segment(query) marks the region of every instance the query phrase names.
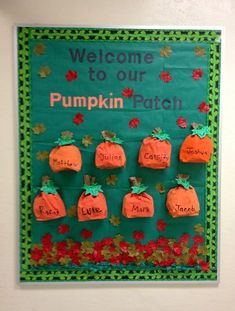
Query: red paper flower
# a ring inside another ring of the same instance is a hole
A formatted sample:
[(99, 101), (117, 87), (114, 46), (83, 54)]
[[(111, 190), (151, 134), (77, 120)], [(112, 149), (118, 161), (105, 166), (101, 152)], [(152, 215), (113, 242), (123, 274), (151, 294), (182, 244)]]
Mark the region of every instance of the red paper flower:
[(199, 264), (201, 268), (204, 272), (207, 272), (209, 269), (209, 263), (203, 260), (199, 262)]
[(173, 251), (176, 256), (181, 256), (182, 254), (182, 248), (179, 244), (175, 243), (173, 246)]
[(92, 231), (84, 229), (83, 229), (80, 234), (84, 239), (92, 238)]
[(84, 115), (80, 113), (78, 113), (74, 116), (73, 121), (73, 123), (77, 125), (78, 125), (84, 122)]
[(143, 238), (144, 240), (144, 233), (141, 231), (134, 231), (133, 234), (133, 239), (137, 240), (138, 241), (142, 240)]
[(72, 81), (77, 79), (77, 72), (74, 70), (68, 70), (67, 74), (65, 76), (67, 81)]
[(31, 251), (31, 259), (38, 262), (43, 256), (43, 251), (39, 249), (36, 247)]
[(135, 117), (136, 118), (131, 119), (129, 122), (129, 128), (137, 128), (140, 123), (140, 120), (139, 119)]
[(162, 71), (160, 74), (160, 79), (166, 83), (170, 82), (172, 79), (172, 77), (169, 71)]
[(197, 263), (196, 259), (192, 258), (194, 257), (189, 257), (187, 264), (187, 265), (192, 266), (196, 265)]
[(168, 244), (168, 239), (165, 237), (160, 237), (157, 242), (158, 245), (163, 246)]
[(196, 245), (197, 244), (202, 244), (204, 242), (204, 238), (203, 237), (199, 235), (196, 235), (192, 238)]
[(198, 107), (199, 112), (201, 112), (208, 113), (210, 109), (209, 105), (205, 102), (201, 102)]
[(128, 87), (127, 87), (123, 90), (122, 91), (122, 96), (127, 97), (132, 97), (134, 92), (134, 90)]
[(58, 226), (58, 233), (63, 234), (64, 234), (70, 231), (70, 229), (69, 225), (65, 224), (62, 224)]
[(157, 227), (158, 231), (165, 231), (167, 225), (165, 221), (163, 219), (159, 219), (161, 220), (158, 220), (156, 224), (157, 224)]
[(119, 244), (119, 246), (122, 252), (126, 253), (128, 251), (128, 247), (131, 245), (129, 243), (125, 241), (121, 241)]
[(198, 254), (198, 248), (196, 244), (194, 244), (189, 250), (189, 254), (192, 255), (193, 255), (193, 256)]
[(178, 126), (182, 128), (186, 128), (187, 126), (187, 120), (185, 118), (181, 117), (179, 117), (176, 122)]
[(190, 235), (186, 233), (181, 236), (179, 242), (180, 240), (180, 243), (188, 244), (190, 236)]
[(198, 69), (193, 70), (192, 74), (192, 78), (195, 80), (199, 80), (203, 75), (203, 73), (202, 69), (198, 68)]
[(170, 255), (171, 253), (171, 248), (167, 245), (163, 247), (163, 253), (166, 254)]

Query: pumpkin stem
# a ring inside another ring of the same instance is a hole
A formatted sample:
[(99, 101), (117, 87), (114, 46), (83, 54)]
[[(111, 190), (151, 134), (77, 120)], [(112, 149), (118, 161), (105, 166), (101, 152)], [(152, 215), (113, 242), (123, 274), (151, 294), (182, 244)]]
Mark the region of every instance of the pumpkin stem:
[(95, 177), (88, 175), (84, 175), (84, 184), (89, 185), (91, 185), (95, 183)]
[(141, 183), (142, 179), (137, 177), (131, 177), (129, 178), (131, 186), (139, 186)]
[(95, 182), (95, 177), (88, 175), (84, 175), (84, 186), (81, 188), (85, 190), (85, 195), (92, 195), (94, 197), (98, 196), (99, 192), (103, 192), (103, 189), (102, 191), (101, 186), (96, 183)]
[(116, 137), (116, 133), (104, 130), (104, 131), (101, 132), (102, 138), (106, 141), (108, 141), (112, 143), (118, 144), (122, 144), (123, 142), (122, 140)]
[(40, 187), (40, 191), (45, 193), (48, 194), (57, 194), (57, 191), (58, 187), (55, 187), (54, 182), (51, 180), (49, 176), (43, 176), (42, 179), (42, 186)]
[(162, 129), (160, 128), (155, 128), (152, 132), (153, 134), (157, 134), (162, 132)]

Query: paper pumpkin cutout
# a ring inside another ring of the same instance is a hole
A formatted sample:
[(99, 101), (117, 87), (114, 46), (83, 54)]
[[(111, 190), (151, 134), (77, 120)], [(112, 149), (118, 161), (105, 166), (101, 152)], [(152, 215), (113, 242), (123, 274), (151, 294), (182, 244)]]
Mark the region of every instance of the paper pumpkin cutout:
[(188, 176), (184, 175), (178, 175), (176, 179), (176, 181), (178, 185), (177, 187), (173, 188), (168, 192), (167, 197), (166, 206), (168, 210), (170, 215), (175, 218), (177, 217), (188, 216), (198, 216), (200, 211), (200, 206), (197, 194), (194, 188), (190, 185), (188, 180)]
[(103, 219), (107, 218), (107, 205), (105, 197), (101, 188), (101, 186), (96, 183), (95, 182), (95, 178), (88, 175), (84, 175), (84, 184), (83, 189), (85, 190), (80, 197), (78, 201), (77, 208), (78, 221), (85, 221)]
[(132, 177), (130, 177), (130, 182), (132, 186), (132, 191), (128, 193), (124, 196), (122, 208), (122, 213), (125, 217), (129, 218), (152, 217), (154, 214), (154, 205), (153, 198), (147, 193), (144, 191), (148, 188), (142, 184), (140, 178)]
[(55, 187), (53, 181), (49, 179), (51, 178), (47, 177), (43, 177), (42, 183), (42, 187), (40, 189), (41, 192), (35, 198), (33, 204), (33, 209), (36, 220), (41, 221), (46, 221), (60, 218), (66, 216), (66, 211), (64, 203), (57, 191), (57, 188)]
[(208, 163), (213, 153), (213, 144), (212, 139), (208, 136), (209, 134), (209, 128), (200, 124), (192, 124), (193, 129), (192, 130), (192, 134), (187, 136), (182, 144), (180, 148), (179, 157), (180, 161), (186, 163)]
[(97, 168), (104, 169), (109, 169), (120, 168), (125, 167), (126, 163), (126, 158), (124, 150), (121, 145), (123, 141), (121, 139), (117, 138), (115, 133), (107, 131), (102, 131), (101, 133), (104, 140), (104, 142), (100, 144), (96, 147), (95, 160), (95, 164)]
[(155, 169), (164, 169), (169, 167), (170, 166), (171, 154), (172, 147), (169, 141), (169, 135), (165, 133), (159, 128), (155, 128), (152, 133), (151, 137), (148, 137), (144, 139), (140, 148), (139, 153), (138, 162), (141, 167), (145, 167)]
[(76, 141), (73, 138), (73, 133), (67, 131), (61, 133), (61, 138), (59, 138), (57, 142), (58, 146), (52, 149), (49, 155), (49, 164), (53, 172), (55, 173), (66, 170), (70, 170), (75, 171), (77, 172), (81, 170), (82, 162), (81, 152), (80, 152), (79, 148), (72, 144)]

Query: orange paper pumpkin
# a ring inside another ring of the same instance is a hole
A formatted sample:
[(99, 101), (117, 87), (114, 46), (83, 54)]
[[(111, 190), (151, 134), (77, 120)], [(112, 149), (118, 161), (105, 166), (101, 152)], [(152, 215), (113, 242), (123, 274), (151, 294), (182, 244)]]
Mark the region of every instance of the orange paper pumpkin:
[(148, 137), (144, 139), (139, 151), (139, 153), (138, 162), (141, 167), (145, 167), (155, 169), (164, 169), (169, 167), (170, 166), (171, 154), (172, 147), (169, 141), (169, 136), (160, 129), (156, 128), (153, 132), (151, 137)]
[(107, 169), (120, 168), (125, 166), (126, 162), (126, 158), (125, 153), (121, 145), (123, 141), (116, 137), (116, 134), (111, 132), (106, 131), (102, 131), (102, 135), (105, 141), (97, 146), (95, 156), (95, 164), (97, 168), (103, 169)]
[(56, 188), (51, 180), (47, 178), (44, 178), (42, 187), (40, 188), (41, 192), (36, 196), (34, 200), (33, 207), (34, 214), (35, 216), (38, 221), (47, 221), (67, 216), (66, 215), (66, 211), (63, 200), (61, 198), (56, 189)]
[(122, 213), (125, 217), (130, 218), (141, 218), (152, 217), (154, 214), (154, 205), (153, 198), (148, 194), (144, 191), (148, 188), (141, 184), (141, 179), (133, 177), (130, 178), (130, 179), (132, 186), (132, 192), (128, 193), (124, 196), (122, 208)]
[(85, 183), (83, 189), (86, 189), (85, 190), (80, 197), (78, 201), (77, 209), (78, 211), (78, 221), (85, 221), (103, 219), (107, 218), (107, 205), (106, 200), (100, 185), (98, 185), (95, 181), (94, 177), (91, 177), (87, 175), (85, 177)]
[(171, 216), (175, 218), (177, 217), (190, 216), (198, 216), (200, 211), (200, 206), (196, 191), (195, 190), (189, 183), (186, 179), (179, 176), (180, 177), (176, 179), (178, 186), (174, 188), (173, 188), (168, 192), (167, 197), (166, 206)]
[(194, 124), (193, 123), (193, 127), (192, 134), (186, 137), (184, 141), (181, 146), (179, 154), (179, 158), (181, 162), (190, 163), (208, 163), (213, 153), (213, 144), (212, 140), (209, 136), (208, 138), (209, 131), (209, 127), (200, 125)]
[(49, 164), (53, 172), (55, 173), (66, 170), (70, 170), (75, 171), (77, 172), (81, 170), (82, 162), (81, 152), (80, 152), (79, 148), (72, 144), (76, 141), (72, 139), (73, 135), (72, 133), (67, 131), (68, 132), (62, 132), (61, 138), (59, 138), (57, 142), (58, 146), (52, 149), (49, 155)]

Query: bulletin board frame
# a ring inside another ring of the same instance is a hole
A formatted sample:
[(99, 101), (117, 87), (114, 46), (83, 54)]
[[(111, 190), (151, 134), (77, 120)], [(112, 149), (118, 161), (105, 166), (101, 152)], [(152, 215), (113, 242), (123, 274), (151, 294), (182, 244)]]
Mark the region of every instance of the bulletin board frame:
[[(171, 282), (190, 282), (201, 283), (218, 281), (218, 250), (219, 186), (219, 109), (220, 87), (221, 45), (222, 30), (215, 30), (194, 28), (176, 29), (174, 27), (161, 29), (157, 27), (134, 27), (130, 28), (126, 27), (99, 27), (95, 28), (85, 27), (71, 27), (33, 26), (21, 25), (16, 28), (17, 50), (18, 97), (17, 101), (19, 108), (19, 146), (20, 204), (20, 241), (19, 245), (20, 259), (20, 281), (25, 283), (38, 282), (98, 282), (126, 282), (130, 283), (143, 282), (148, 283)], [(210, 265), (209, 271), (203, 271), (192, 268), (181, 268), (177, 269), (151, 267), (146, 270), (142, 267), (117, 269), (113, 268), (107, 269), (89, 269), (85, 268), (80, 270), (69, 268), (54, 270), (33, 269), (30, 260), (31, 238), (32, 206), (31, 152), (31, 137), (32, 125), (30, 121), (30, 92), (29, 40), (50, 37), (51, 40), (59, 34), (66, 40), (74, 39), (85, 40), (106, 40), (111, 35), (113, 40), (122, 40), (151, 41), (159, 40), (168, 44), (172, 41), (187, 42), (210, 42), (209, 75), (208, 98), (211, 108), (208, 114), (208, 120), (214, 144), (214, 155), (211, 162), (207, 167), (207, 193), (211, 193), (207, 197), (208, 208), (206, 214), (205, 244), (207, 248), (206, 260)], [(59, 31), (64, 29), (64, 33)]]

